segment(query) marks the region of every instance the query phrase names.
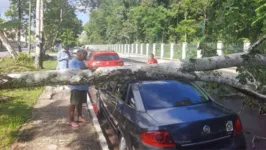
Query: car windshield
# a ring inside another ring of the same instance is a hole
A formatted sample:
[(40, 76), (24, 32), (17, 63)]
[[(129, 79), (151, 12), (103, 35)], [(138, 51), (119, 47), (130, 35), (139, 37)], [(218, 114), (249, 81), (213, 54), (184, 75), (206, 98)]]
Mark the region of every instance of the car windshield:
[(106, 61), (115, 60), (119, 60), (119, 56), (116, 54), (105, 54), (101, 55), (98, 55), (94, 56), (94, 60), (99, 61)]
[(169, 81), (147, 81), (140, 84), (140, 91), (141, 95), (144, 105), (147, 110), (152, 109), (158, 109), (176, 107), (192, 105), (201, 103), (209, 101), (209, 99), (207, 95), (196, 86), (192, 83), (187, 82)]

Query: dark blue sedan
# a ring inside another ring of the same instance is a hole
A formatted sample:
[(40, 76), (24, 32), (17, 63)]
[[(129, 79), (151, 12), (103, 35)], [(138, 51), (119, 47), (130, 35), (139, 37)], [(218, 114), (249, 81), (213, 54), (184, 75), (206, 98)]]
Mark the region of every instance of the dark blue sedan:
[(126, 149), (130, 150), (141, 149), (139, 150), (150, 149), (163, 150), (186, 149), (246, 149), (246, 145), (244, 136), (242, 132), (242, 126), (238, 115), (227, 108), (215, 102), (198, 86), (192, 82), (182, 81), (132, 81), (124, 84), (120, 84), (116, 82), (111, 83), (99, 92), (98, 109), (98, 117), (106, 117), (115, 130), (119, 138), (119, 149), (122, 150)]

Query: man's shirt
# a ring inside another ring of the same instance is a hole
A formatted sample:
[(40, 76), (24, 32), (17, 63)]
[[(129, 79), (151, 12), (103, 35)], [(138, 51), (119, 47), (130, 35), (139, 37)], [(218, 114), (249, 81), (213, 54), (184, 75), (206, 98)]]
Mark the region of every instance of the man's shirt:
[(150, 58), (147, 63), (148, 64), (157, 64), (159, 62), (154, 58)]
[(68, 57), (70, 60), (70, 53), (66, 51), (60, 51), (58, 54), (57, 58), (58, 64), (58, 66), (57, 66), (59, 70), (61, 69), (65, 69), (69, 67), (68, 64), (69, 64), (69, 60), (65, 58)]
[[(87, 68), (84, 62), (76, 58), (72, 58), (69, 63), (69, 69), (85, 69)], [(71, 90), (87, 91), (88, 91), (88, 84), (83, 84), (85, 85), (71, 85), (69, 86)]]

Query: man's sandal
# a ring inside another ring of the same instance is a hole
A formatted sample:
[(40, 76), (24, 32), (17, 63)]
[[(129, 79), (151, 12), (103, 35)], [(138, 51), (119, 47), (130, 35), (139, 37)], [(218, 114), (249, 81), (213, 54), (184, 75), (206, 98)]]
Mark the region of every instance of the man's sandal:
[(75, 128), (79, 127), (79, 125), (75, 122), (70, 122), (69, 125)]

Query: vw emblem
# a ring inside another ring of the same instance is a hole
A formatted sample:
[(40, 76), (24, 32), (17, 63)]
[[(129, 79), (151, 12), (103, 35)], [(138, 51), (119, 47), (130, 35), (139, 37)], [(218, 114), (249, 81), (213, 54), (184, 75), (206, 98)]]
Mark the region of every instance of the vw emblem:
[(206, 133), (210, 133), (211, 129), (210, 131), (210, 126), (206, 125), (203, 127), (203, 131)]

